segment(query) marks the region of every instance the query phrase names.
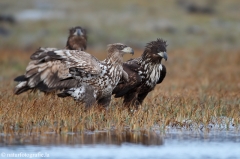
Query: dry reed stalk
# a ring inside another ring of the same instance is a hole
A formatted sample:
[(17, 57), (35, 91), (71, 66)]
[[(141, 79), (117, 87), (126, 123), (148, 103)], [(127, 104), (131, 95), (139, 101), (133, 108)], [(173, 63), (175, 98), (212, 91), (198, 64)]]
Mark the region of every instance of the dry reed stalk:
[[(206, 127), (210, 124), (217, 125), (222, 128), (224, 124), (229, 128), (233, 124), (238, 130), (240, 121), (240, 85), (239, 81), (240, 67), (240, 56), (239, 51), (232, 51), (229, 57), (229, 53), (221, 52), (202, 53), (201, 51), (192, 52), (186, 56), (184, 54), (188, 50), (174, 51), (169, 53), (169, 61), (165, 64), (168, 72), (166, 78), (161, 85), (157, 86), (154, 91), (150, 93), (141, 107), (137, 111), (122, 107), (122, 99), (113, 99), (110, 108), (106, 109), (95, 107), (85, 110), (81, 104), (74, 102), (72, 98), (59, 99), (54, 95), (46, 96), (38, 91), (25, 93), (18, 96), (13, 95), (13, 89), (15, 85), (12, 79), (23, 72), (28, 62), (30, 53), (16, 51), (14, 52), (2, 51), (0, 57), (0, 69), (1, 73), (0, 94), (0, 132), (7, 134), (35, 133), (52, 132), (58, 133), (75, 132), (116, 130), (147, 131), (156, 128), (162, 131), (171, 125), (179, 128), (196, 129), (202, 126)], [(16, 62), (13, 66), (12, 61)], [(137, 54), (142, 53), (138, 51)]]

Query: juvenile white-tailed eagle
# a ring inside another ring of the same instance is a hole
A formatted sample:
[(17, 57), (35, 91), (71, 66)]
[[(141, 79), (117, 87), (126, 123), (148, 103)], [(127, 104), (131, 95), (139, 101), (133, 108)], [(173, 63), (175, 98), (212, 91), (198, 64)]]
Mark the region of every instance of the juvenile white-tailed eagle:
[(87, 48), (87, 33), (86, 29), (83, 28), (79, 26), (78, 26), (71, 28), (69, 31), (69, 35), (66, 45), (66, 49), (71, 50), (78, 50), (85, 51)]
[[(64, 91), (57, 96), (61, 97), (72, 96), (76, 100), (83, 102), (87, 101), (86, 105), (90, 105), (95, 102), (93, 100), (89, 101), (87, 99), (83, 100), (85, 97), (85, 92), (86, 88), (90, 93), (92, 87), (93, 91), (93, 95), (98, 104), (105, 107), (109, 105), (110, 103), (113, 89), (115, 88), (121, 78), (125, 81), (128, 81), (128, 75), (123, 69), (122, 65), (123, 61), (123, 55), (127, 53), (134, 54), (133, 49), (123, 44), (120, 43), (110, 44), (107, 49), (108, 53), (107, 57), (104, 61), (100, 61), (96, 59), (96, 58), (89, 54), (83, 53), (87, 55), (86, 60), (83, 60), (83, 55), (76, 54), (72, 51), (55, 51), (50, 54), (51, 57), (62, 61), (69, 65), (69, 74), (70, 72), (69, 78), (74, 78), (79, 82), (75, 86), (71, 88)], [(69, 83), (68, 78), (65, 81)]]
[(125, 82), (121, 81), (119, 83), (115, 88), (113, 92), (114, 93), (116, 98), (121, 97), (125, 98), (123, 99), (124, 106), (130, 106), (132, 105), (137, 106), (142, 103), (145, 98), (149, 92), (153, 90), (156, 85), (162, 82), (166, 75), (166, 67), (160, 63), (163, 57), (166, 61), (167, 59), (166, 47), (167, 47), (166, 41), (159, 39), (155, 40), (157, 41), (153, 41), (147, 44), (143, 53), (141, 57), (133, 59), (132, 59), (123, 63), (123, 68), (125, 72), (127, 72), (129, 78), (129, 82)]
[[(75, 85), (77, 81), (73, 80), (70, 82), (59, 82), (60, 80), (61, 79), (65, 77), (68, 72), (69, 74), (68, 69), (65, 64), (64, 64), (60, 61), (50, 61), (46, 58), (49, 58), (48, 53), (48, 52), (58, 50), (57, 48), (39, 48), (36, 52), (32, 54), (30, 58), (31, 60), (27, 66), (25, 74), (17, 77), (13, 80), (19, 82), (19, 83), (16, 87), (14, 93), (18, 95), (28, 90), (32, 90), (37, 89), (44, 92), (49, 92), (54, 91), (60, 89), (69, 88)], [(87, 45), (87, 34), (85, 29), (79, 26), (78, 26), (71, 28), (69, 31), (69, 36), (66, 45), (66, 49), (71, 50), (85, 50)]]

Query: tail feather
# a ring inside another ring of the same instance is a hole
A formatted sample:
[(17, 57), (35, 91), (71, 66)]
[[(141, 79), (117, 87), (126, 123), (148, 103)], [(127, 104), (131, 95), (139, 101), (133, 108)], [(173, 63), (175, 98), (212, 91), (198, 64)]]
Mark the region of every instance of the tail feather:
[(88, 107), (92, 106), (96, 101), (96, 94), (92, 86), (86, 85), (84, 85), (76, 88), (72, 88), (65, 90), (62, 92), (56, 95), (59, 95), (57, 96), (63, 98), (69, 96), (73, 97), (76, 101), (80, 102), (85, 103), (85, 106)]
[(72, 95), (70, 94), (69, 94), (68, 90), (66, 90), (62, 92), (57, 94), (58, 97), (64, 98)]
[(25, 82), (21, 82), (15, 87), (14, 94), (18, 95), (24, 92), (30, 90), (28, 89), (32, 89), (27, 85), (27, 81), (23, 81)]

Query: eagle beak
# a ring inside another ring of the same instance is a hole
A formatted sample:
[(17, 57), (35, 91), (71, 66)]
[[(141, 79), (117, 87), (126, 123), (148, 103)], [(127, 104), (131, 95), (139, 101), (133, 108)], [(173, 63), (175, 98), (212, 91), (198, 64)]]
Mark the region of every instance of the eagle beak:
[(166, 52), (161, 52), (157, 54), (159, 55), (163, 58), (164, 58), (166, 62), (168, 57)]
[(81, 29), (76, 29), (75, 33), (74, 34), (74, 35), (81, 36), (83, 35), (83, 33)]
[(127, 53), (134, 55), (132, 54), (134, 54), (134, 50), (130, 47), (126, 47), (122, 50), (120, 51)]

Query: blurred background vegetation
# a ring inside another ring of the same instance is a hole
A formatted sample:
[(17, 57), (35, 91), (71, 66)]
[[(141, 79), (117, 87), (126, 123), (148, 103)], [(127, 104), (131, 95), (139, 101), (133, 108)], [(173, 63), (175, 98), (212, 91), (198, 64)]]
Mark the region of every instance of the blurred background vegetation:
[(233, 49), (239, 49), (240, 22), (240, 0), (179, 0), (165, 1), (153, 0), (149, 1), (141, 0), (123, 0), (119, 1), (105, 0), (98, 1), (92, 0), (17, 0), (1, 0), (0, 5), (0, 49), (19, 49), (34, 50), (41, 46), (44, 47), (53, 47), (64, 48), (68, 34), (68, 28), (79, 25), (88, 29), (89, 41), (89, 48), (96, 49), (105, 50), (107, 44), (117, 42), (125, 43), (135, 48), (143, 48), (147, 43), (158, 38), (162, 38), (168, 41), (169, 49), (186, 48), (199, 48), (203, 50), (216, 49), (226, 50)]

